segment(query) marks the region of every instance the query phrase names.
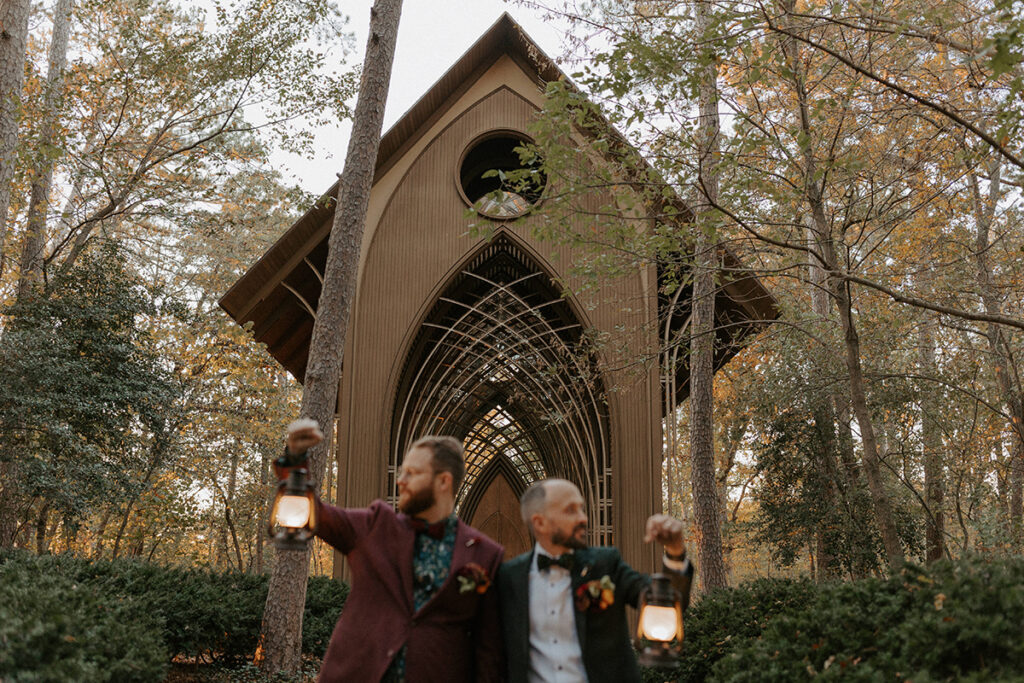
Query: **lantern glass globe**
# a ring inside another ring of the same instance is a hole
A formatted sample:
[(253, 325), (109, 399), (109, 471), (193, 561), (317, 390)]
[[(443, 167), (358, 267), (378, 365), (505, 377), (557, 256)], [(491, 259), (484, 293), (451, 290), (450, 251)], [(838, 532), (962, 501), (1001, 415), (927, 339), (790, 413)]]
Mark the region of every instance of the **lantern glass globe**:
[(677, 615), (675, 607), (651, 605), (645, 605), (640, 616), (641, 622), (641, 629), (645, 638), (654, 641), (667, 642), (671, 641), (676, 637), (677, 625)]
[(283, 495), (278, 503), (277, 516), (277, 522), (281, 527), (296, 528), (304, 527), (308, 523), (310, 516), (310, 500), (307, 496)]

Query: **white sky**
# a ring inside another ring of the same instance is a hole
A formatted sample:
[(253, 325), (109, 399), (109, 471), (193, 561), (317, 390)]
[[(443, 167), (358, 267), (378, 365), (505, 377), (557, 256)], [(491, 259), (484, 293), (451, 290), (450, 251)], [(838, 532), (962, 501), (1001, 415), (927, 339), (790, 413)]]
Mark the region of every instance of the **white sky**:
[[(404, 0), (389, 95), (385, 113), (384, 132), (410, 108), (506, 10), (550, 57), (555, 58), (560, 52), (561, 35), (552, 24), (546, 23), (533, 11), (501, 0)], [(298, 182), (304, 190), (318, 193), (327, 189), (342, 169), (348, 137), (348, 125), (316, 129), (316, 152), (312, 159), (277, 151), (271, 160), (288, 181)], [(352, 62), (361, 62), (364, 56), (371, 0), (339, 0), (339, 7), (349, 18), (349, 29), (355, 33), (357, 42)]]

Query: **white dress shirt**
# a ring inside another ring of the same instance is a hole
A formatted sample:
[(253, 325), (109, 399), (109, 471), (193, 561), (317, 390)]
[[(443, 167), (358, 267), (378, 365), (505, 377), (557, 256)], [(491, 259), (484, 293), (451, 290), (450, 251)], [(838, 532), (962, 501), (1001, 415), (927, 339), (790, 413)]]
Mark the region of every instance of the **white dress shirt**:
[(537, 543), (529, 574), (530, 657), (529, 683), (586, 683), (587, 679), (577, 633), (570, 575), (568, 569), (555, 565), (543, 572), (538, 569), (536, 554), (550, 555)]

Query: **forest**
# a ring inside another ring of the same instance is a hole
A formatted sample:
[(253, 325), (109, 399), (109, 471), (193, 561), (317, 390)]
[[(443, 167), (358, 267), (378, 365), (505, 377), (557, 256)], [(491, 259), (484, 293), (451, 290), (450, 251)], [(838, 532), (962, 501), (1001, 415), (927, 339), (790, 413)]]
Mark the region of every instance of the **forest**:
[[(992, 571), (1010, 603), (1023, 605), (1020, 556), (1024, 545), (1024, 161), (1024, 4), (1019, 0), (857, 2), (813, 0), (517, 0), (508, 11), (537, 13), (566, 29), (559, 62), (572, 79), (546, 83), (546, 103), (521, 154), (548, 177), (542, 236), (588, 254), (574, 265), (581, 282), (595, 283), (656, 261), (662, 295), (687, 310), (688, 324), (653, 353), (636, 353), (637, 368), (659, 362), (669, 377), (716, 336), (705, 305), (725, 278), (755, 275), (773, 295), (778, 316), (764, 322), (704, 389), (693, 378), (689, 401), (676, 405), (668, 391), (662, 495), (666, 512), (683, 520), (699, 569), (695, 639), (715, 654), (720, 680), (746, 680), (714, 636), (730, 623), (743, 632), (738, 603), (799, 614), (811, 595), (834, 601), (903, 600), (902, 585), (930, 585), (929, 570), (967, 592), (972, 572)], [(273, 149), (313, 156), (311, 128), (351, 118), (360, 72), (354, 41), (337, 6), (327, 0), (212, 0), (201, 5), (165, 0), (2, 0), (0, 53), (0, 575), (6, 558), (60, 555), (64, 574), (81, 578), (126, 560), (174, 570), (266, 577), (275, 558), (265, 533), (271, 462), (280, 452), (284, 426), (299, 413), (302, 387), (216, 305), (219, 298), (316, 199), (313, 189), (290, 186), (270, 162)], [(331, 576), (332, 554), (316, 541), (309, 573)], [(593, 192), (610, 188), (616, 201), (594, 210)], [(329, 464), (320, 489), (330, 499), (336, 478)], [(745, 656), (774, 661), (771, 652), (752, 643)], [(579, 164), (579, 135), (598, 165)], [(702, 680), (710, 671), (691, 661), (687, 680)], [(940, 611), (946, 593), (931, 592), (924, 602)], [(591, 213), (590, 232), (576, 231), (580, 212)], [(921, 671), (960, 672), (927, 662)], [(726, 249), (739, 265), (723, 267)]]

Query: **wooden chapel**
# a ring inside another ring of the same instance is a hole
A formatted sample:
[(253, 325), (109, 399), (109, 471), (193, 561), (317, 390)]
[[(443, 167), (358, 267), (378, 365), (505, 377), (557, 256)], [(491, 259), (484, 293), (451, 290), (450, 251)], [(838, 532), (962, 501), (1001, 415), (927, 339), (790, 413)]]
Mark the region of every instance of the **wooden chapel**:
[[(570, 247), (534, 239), (532, 228), (545, 209), (530, 193), (499, 192), (486, 170), (519, 165), (513, 149), (529, 137), (528, 125), (543, 104), (544, 84), (565, 76), (508, 15), (503, 15), (382, 138), (369, 208), (338, 398), (336, 444), (339, 506), (363, 506), (378, 498), (396, 500), (395, 476), (408, 445), (424, 434), (449, 434), (465, 442), (468, 472), (457, 503), (460, 517), (502, 543), (508, 559), (531, 546), (518, 512), (518, 497), (530, 482), (550, 475), (566, 478), (578, 484), (587, 502), (592, 544), (615, 544), (635, 568), (654, 570), (656, 551), (642, 542), (644, 520), (661, 509), (663, 387), (658, 363), (622, 364), (614, 348), (657, 350), (659, 331), (673, 314), (659, 293), (657, 268), (652, 265), (607, 282), (584, 298), (563, 292), (559, 282), (576, 285), (568, 269), (576, 256)], [(220, 299), (221, 306), (240, 324), (252, 323), (255, 337), (299, 382), (303, 379), (334, 209), (335, 185)], [(717, 316), (722, 323), (715, 363), (719, 368), (742, 347), (743, 339), (776, 314), (772, 298), (756, 279), (747, 277), (726, 283), (716, 297)], [(473, 205), (493, 225), (489, 238), (470, 235), (466, 209)], [(593, 347), (585, 342), (595, 334), (628, 335), (627, 343)], [(678, 397), (687, 395), (687, 372), (683, 366), (675, 378)]]

